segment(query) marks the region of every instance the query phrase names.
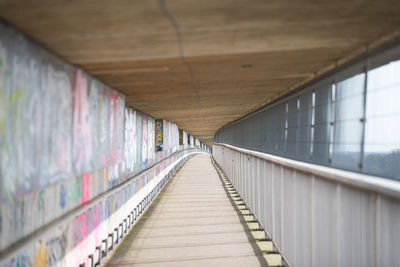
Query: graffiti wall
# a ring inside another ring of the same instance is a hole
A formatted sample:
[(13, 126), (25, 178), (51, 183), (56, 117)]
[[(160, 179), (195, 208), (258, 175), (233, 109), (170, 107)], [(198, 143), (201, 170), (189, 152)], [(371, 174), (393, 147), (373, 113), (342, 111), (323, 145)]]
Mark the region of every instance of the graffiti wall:
[(189, 141), (190, 147), (194, 147), (194, 138), (191, 134), (190, 136), (190, 140), (189, 138), (190, 143)]
[(155, 135), (155, 120), (149, 116), (148, 119), (148, 148), (147, 152), (148, 158), (148, 165), (150, 165), (156, 161), (156, 156), (155, 151), (156, 153), (155, 146), (155, 140), (156, 142)]
[(155, 131), (156, 147), (156, 151), (163, 151), (163, 120), (161, 119), (157, 119), (155, 122), (156, 126), (155, 127)]
[(187, 132), (183, 130), (179, 130), (179, 145), (183, 147), (183, 148), (187, 148), (188, 146), (188, 136)]
[(175, 170), (178, 163), (184, 158), (191, 154), (186, 150), (174, 155), (166, 161), (163, 162), (155, 168), (149, 170), (137, 177), (131, 182), (109, 196), (94, 203), (69, 220), (41, 236), (40, 240), (35, 240), (32, 245), (20, 252), (7, 259), (6, 263), (0, 264), (1, 267), (22, 266), (78, 266), (83, 263), (88, 264), (88, 255), (94, 255), (94, 261), (98, 260), (96, 252), (96, 247), (102, 246), (102, 240), (108, 237), (109, 233), (113, 233), (115, 228), (122, 222), (155, 185), (170, 172)]
[(140, 171), (145, 169), (156, 161), (155, 140), (155, 120), (148, 115), (141, 113), (127, 107), (125, 110), (125, 150), (124, 155), (125, 161), (123, 166), (124, 174), (126, 178)]
[[(137, 175), (179, 148), (179, 135), (178, 126), (165, 120), (156, 121), (148, 115), (125, 107), (125, 97), (94, 78), (81, 69), (71, 66), (0, 22), (0, 238), (0, 266), (75, 266), (87, 257), (87, 252), (100, 244), (102, 237), (112, 231), (127, 207), (137, 202), (155, 182), (162, 178), (185, 155), (180, 152), (153, 169), (145, 172), (133, 182), (101, 201), (90, 201), (101, 194), (109, 192), (124, 181)], [(81, 206), (85, 211), (43, 237), (24, 251), (3, 262), (4, 251), (37, 230)]]
[(124, 162), (124, 115), (125, 103), (124, 96), (94, 79), (83, 71), (69, 65), (35, 45), (14, 31), (0, 24), (0, 161), (1, 235), (0, 250), (4, 248), (70, 209), (86, 203), (93, 197), (120, 182), (116, 178), (122, 177), (121, 167)]
[(167, 151), (168, 153), (172, 153), (176, 151), (179, 147), (179, 130), (177, 125), (168, 121), (169, 120), (163, 120), (163, 151)]
[(184, 130), (182, 134), (183, 136), (182, 141), (184, 146), (185, 144), (185, 147), (188, 143), (188, 133), (185, 131)]
[(125, 158), (123, 171), (129, 173), (134, 173), (137, 168), (136, 166), (138, 161), (136, 149), (138, 140), (137, 135), (137, 116), (136, 111), (126, 107), (125, 112), (125, 147), (124, 156)]

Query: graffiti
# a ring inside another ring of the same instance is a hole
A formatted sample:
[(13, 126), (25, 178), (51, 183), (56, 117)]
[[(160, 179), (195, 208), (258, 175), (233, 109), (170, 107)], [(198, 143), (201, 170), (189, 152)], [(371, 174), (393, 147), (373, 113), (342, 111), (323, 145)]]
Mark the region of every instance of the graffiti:
[(37, 253), (34, 264), (34, 267), (46, 267), (47, 251), (43, 244), (43, 241), (40, 240), (37, 245), (38, 246)]
[[(7, 116), (1, 115), (1, 129), (0, 141), (1, 159), (1, 176), (9, 179), (2, 179), (2, 198), (10, 200), (15, 197), (40, 189), (57, 180), (61, 177), (70, 178), (68, 148), (71, 132), (65, 129), (70, 123), (64, 119), (69, 117), (64, 107), (71, 108), (65, 92), (69, 92), (70, 86), (57, 86), (58, 83), (64, 84), (65, 80), (53, 70), (51, 66), (46, 67), (38, 60), (34, 58), (28, 58), (21, 53), (7, 51), (7, 61), (2, 60), (1, 81), (1, 101)], [(49, 88), (45, 92), (43, 88)]]
[(60, 186), (60, 194), (59, 203), (60, 207), (65, 208), (66, 204), (66, 192), (65, 187), (62, 183)]
[(81, 195), (81, 185), (82, 181), (80, 177), (79, 179), (77, 179), (68, 184), (67, 189), (68, 187), (67, 194), (67, 200), (70, 201), (74, 201), (80, 199)]
[(104, 212), (104, 219), (108, 219), (111, 215), (111, 198), (109, 198), (111, 197), (107, 198), (104, 206), (105, 211)]
[[(3, 63), (3, 59), (4, 55), (3, 54), (3, 50), (0, 45), (0, 102), (2, 106), (4, 105), (3, 98), (3, 93), (2, 93), (4, 85), (3, 84), (3, 76), (4, 76), (3, 72), (4, 72), (3, 68), (4, 64)], [(1, 138), (3, 127), (4, 113), (3, 109), (0, 109), (0, 138)]]
[(89, 188), (90, 184), (90, 174), (88, 173), (82, 175), (82, 180), (81, 187), (82, 185), (81, 194), (81, 202), (80, 200), (81, 205), (85, 204), (88, 200), (89, 202), (90, 194)]
[(3, 230), (3, 221), (2, 210), (0, 210), (0, 236), (2, 234)]
[(116, 133), (114, 136), (116, 143), (117, 154), (116, 163), (122, 163), (124, 158), (124, 135), (125, 119), (124, 115), (126, 114), (124, 112), (125, 108), (125, 97), (121, 94), (120, 94), (115, 91), (114, 90), (114, 94), (116, 94), (116, 118), (115, 129)]
[(41, 168), (42, 174), (41, 187), (63, 180), (73, 177), (72, 168), (72, 140), (71, 136), (72, 128), (72, 104), (71, 81), (69, 76), (64, 72), (60, 71), (56, 71), (52, 65), (47, 65), (44, 92), (42, 95), (43, 106), (42, 111), (42, 119), (43, 123), (42, 132), (42, 150), (47, 152), (42, 154)]
[(57, 266), (59, 262), (63, 259), (66, 253), (67, 245), (67, 235), (66, 230), (64, 230), (56, 236), (52, 237), (47, 240), (46, 241), (46, 256), (47, 254), (46, 262), (46, 266), (49, 267), (53, 266)]
[(112, 90), (107, 88), (97, 80), (92, 80), (91, 83), (89, 97), (90, 115), (91, 119), (92, 143), (92, 151), (96, 151), (92, 155), (91, 170), (107, 167), (123, 161), (124, 157), (124, 113), (125, 105), (123, 96)]
[(155, 120), (149, 116), (148, 117), (148, 149), (147, 147), (148, 162), (149, 164), (154, 162), (155, 160), (155, 141), (156, 143), (155, 136)]
[(44, 190), (40, 191), (38, 195), (37, 208), (38, 211), (41, 212), (45, 210), (45, 204), (44, 195), (44, 191), (42, 191)]
[(158, 119), (158, 120), (155, 121), (156, 126), (155, 132), (156, 130), (156, 138), (155, 136), (156, 142), (156, 151), (162, 151), (163, 149), (163, 120)]
[[(148, 115), (125, 107), (125, 97), (113, 90), (91, 76), (53, 56), (0, 23), (0, 203), (0, 250), (4, 250), (70, 211), (88, 203), (95, 197), (136, 174), (156, 161), (156, 152), (165, 149), (171, 151), (179, 145), (178, 126), (165, 120), (155, 120)], [(157, 178), (172, 161), (168, 161), (153, 171), (140, 176), (128, 186), (81, 213), (52, 232), (9, 261), (5, 266), (77, 266), (73, 263), (80, 261), (80, 252), (77, 246), (91, 246), (110, 230), (123, 208), (141, 189), (145, 189), (150, 180)], [(94, 236), (94, 240), (86, 241)]]
[(15, 90), (15, 92), (8, 92), (4, 89), (4, 98), (6, 98), (5, 109), (8, 116), (5, 116), (3, 124), (4, 128), (2, 135), (2, 149), (1, 153), (2, 167), (2, 177), (8, 177), (8, 179), (2, 179), (2, 196), (10, 200), (16, 192), (18, 183), (20, 180), (18, 173), (19, 169), (18, 164), (18, 159), (20, 156), (20, 152), (18, 152), (17, 145), (22, 139), (21, 131), (22, 125), (20, 115), (22, 108), (22, 90)]
[[(40, 84), (40, 78), (42, 74), (42, 66), (38, 60), (34, 58), (27, 58), (22, 55), (16, 55), (13, 57), (12, 68), (12, 87), (18, 94), (18, 100), (23, 105), (18, 108), (16, 116), (19, 125), (17, 126), (21, 132), (16, 137), (21, 138), (14, 143), (13, 150), (18, 150), (16, 161), (19, 178), (17, 192), (22, 194), (39, 188), (40, 180), (40, 168), (36, 168), (40, 165), (41, 157), (41, 146), (42, 123), (40, 119), (42, 108), (42, 100), (41, 98), (42, 92)], [(31, 120), (38, 122), (32, 125)]]
[(192, 136), (190, 136), (190, 144), (193, 148), (194, 144), (194, 137)]
[(176, 124), (174, 124), (166, 120), (163, 120), (163, 150), (168, 152), (169, 153), (176, 151), (179, 146), (179, 130)]
[(84, 212), (78, 216), (74, 218), (70, 225), (70, 229), (71, 233), (70, 240), (72, 246), (76, 246), (83, 240), (86, 235), (86, 225)]
[(103, 85), (97, 80), (92, 80), (90, 87), (89, 100), (91, 114), (92, 144), (92, 150), (98, 152), (93, 154), (91, 160), (91, 166), (96, 169), (107, 166), (105, 161), (105, 157), (108, 153), (106, 150), (108, 147), (106, 142), (108, 141), (107, 136), (107, 131), (108, 127), (104, 124), (107, 120), (106, 116), (108, 112), (107, 109), (107, 101), (105, 100), (107, 92)]
[(109, 91), (109, 103), (110, 107), (109, 112), (110, 130), (111, 152), (109, 156), (108, 161), (110, 165), (115, 164), (118, 160), (123, 158), (123, 152), (124, 146), (123, 148), (124, 120), (124, 101), (121, 95), (113, 91)]
[(125, 171), (130, 173), (134, 171), (134, 169), (136, 162), (136, 141), (137, 137), (136, 132), (136, 111), (126, 108), (125, 113), (125, 156), (124, 154), (125, 162), (125, 166), (126, 170)]
[(27, 267), (32, 266), (29, 253), (28, 251), (25, 251), (21, 253), (16, 257), (6, 264), (1, 267)]
[(147, 165), (148, 157), (147, 151), (148, 145), (148, 125), (147, 114), (143, 114), (142, 119), (142, 143), (141, 141), (142, 147), (142, 155), (141, 159), (142, 163), (142, 169), (145, 169)]
[(187, 132), (183, 130), (179, 130), (179, 144), (185, 146), (185, 148), (188, 143), (188, 137)]
[(80, 69), (77, 69), (75, 75), (75, 82), (73, 96), (73, 159), (75, 170), (77, 175), (79, 175), (90, 170), (90, 161), (92, 149), (91, 148), (92, 143), (91, 140), (91, 124), (90, 109), (88, 101), (87, 84), (87, 79), (84, 75)]

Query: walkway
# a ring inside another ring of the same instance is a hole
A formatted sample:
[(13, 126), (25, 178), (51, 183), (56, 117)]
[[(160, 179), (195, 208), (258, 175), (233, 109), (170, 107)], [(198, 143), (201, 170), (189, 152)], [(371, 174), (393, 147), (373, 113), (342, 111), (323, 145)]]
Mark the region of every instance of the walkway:
[(221, 180), (211, 162), (209, 155), (200, 154), (189, 160), (164, 189), (135, 226), (109, 261), (107, 266), (172, 266), (177, 267), (182, 266), (199, 266), (203, 267), (222, 266), (265, 266), (266, 262), (261, 255), (242, 217), (239, 217), (225, 190)]

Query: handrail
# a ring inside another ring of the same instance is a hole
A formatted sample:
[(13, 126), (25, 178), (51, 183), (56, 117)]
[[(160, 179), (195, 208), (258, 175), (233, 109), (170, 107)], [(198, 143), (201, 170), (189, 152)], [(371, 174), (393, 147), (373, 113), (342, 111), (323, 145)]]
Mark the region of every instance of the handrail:
[(242, 153), (254, 156), (258, 158), (267, 160), (277, 164), (320, 177), (328, 180), (358, 188), (388, 196), (393, 198), (400, 199), (400, 182), (383, 178), (347, 171), (314, 164), (294, 160), (273, 155), (237, 147), (223, 143), (215, 143), (214, 145), (223, 146)]
[(35, 231), (22, 238), (0, 252), (0, 263), (6, 262), (7, 260), (12, 258), (22, 251), (23, 248), (27, 247), (37, 240), (40, 236), (44, 234), (50, 229), (55, 228), (64, 223), (72, 219), (86, 210), (92, 207), (99, 201), (108, 197), (134, 181), (144, 174), (152, 170), (165, 161), (179, 153), (183, 152), (187, 150), (193, 150), (193, 153), (203, 153), (196, 151), (201, 151), (209, 153), (203, 149), (199, 147), (195, 147), (193, 148), (188, 148), (177, 151), (172, 154), (148, 167), (148, 168), (138, 173), (112, 188), (98, 195), (89, 201), (82, 205), (72, 209), (63, 214), (39, 228)]

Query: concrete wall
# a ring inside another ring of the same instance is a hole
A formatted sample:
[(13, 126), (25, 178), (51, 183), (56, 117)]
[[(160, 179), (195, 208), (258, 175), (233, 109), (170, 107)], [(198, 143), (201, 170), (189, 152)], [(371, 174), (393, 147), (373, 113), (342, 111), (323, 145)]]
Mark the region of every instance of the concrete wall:
[[(84, 206), (95, 197), (113, 188), (171, 153), (155, 153), (154, 118), (125, 107), (125, 97), (94, 78), (81, 69), (71, 66), (0, 22), (0, 224), (0, 260), (9, 255), (4, 255), (12, 245), (23, 241), (28, 236), (49, 223), (78, 207)], [(112, 224), (111, 218), (127, 203), (133, 199), (155, 178), (160, 179), (160, 174), (175, 161), (167, 161), (131, 184), (108, 198), (95, 204), (63, 225), (55, 232), (36, 243), (6, 263), (2, 262), (6, 266), (49, 266), (58, 265), (71, 266), (71, 259), (80, 260), (87, 255), (85, 247), (91, 242), (97, 244), (104, 224)], [(167, 134), (165, 140), (172, 139)], [(65, 260), (69, 252), (69, 260)], [(89, 236), (94, 236), (87, 242)]]

